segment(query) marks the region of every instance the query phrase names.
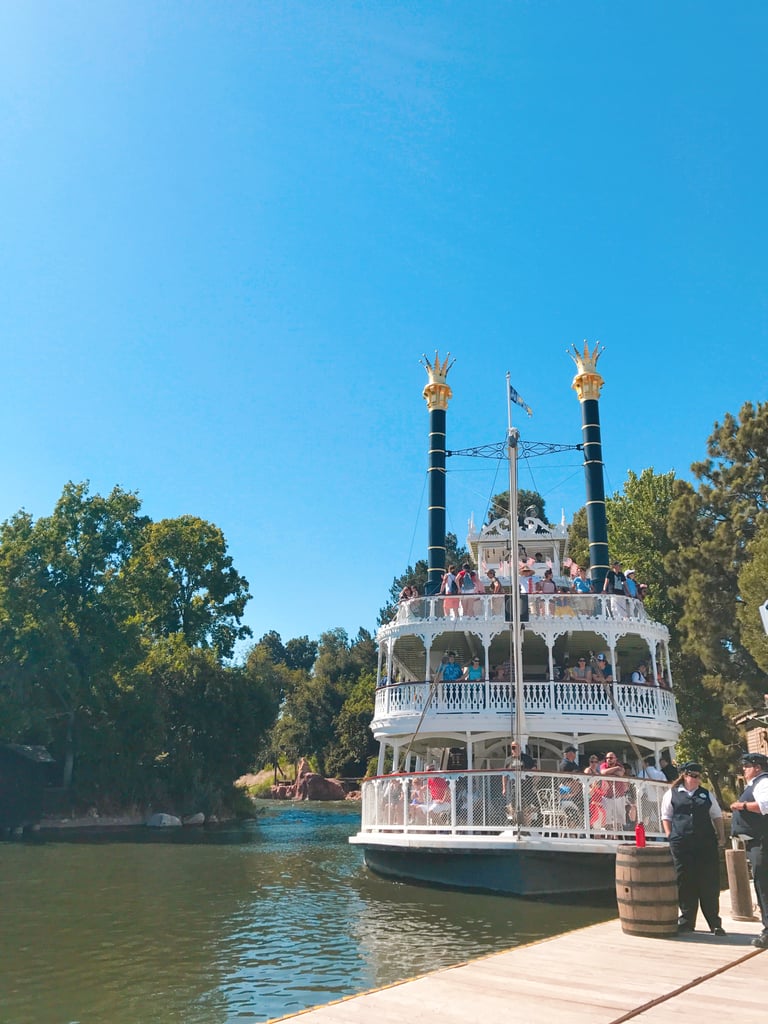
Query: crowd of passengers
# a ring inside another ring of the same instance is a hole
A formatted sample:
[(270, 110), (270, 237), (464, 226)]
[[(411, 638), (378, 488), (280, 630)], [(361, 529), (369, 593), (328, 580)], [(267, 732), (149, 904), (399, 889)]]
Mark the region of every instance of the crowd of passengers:
[[(460, 600), (478, 594), (503, 594), (507, 592), (500, 582), (494, 569), (487, 569), (488, 586), (484, 584), (479, 575), (467, 562), (459, 570), (451, 564), (442, 576), (439, 594), (445, 598), (444, 609), (446, 614), (459, 612)], [(568, 568), (570, 575), (566, 585), (564, 575), (556, 581), (551, 567), (544, 570), (543, 576), (539, 577), (533, 567), (535, 560), (544, 559), (538, 552), (534, 558), (521, 563), (519, 569), (521, 587), (530, 594), (593, 594), (597, 592), (585, 568), (569, 563)], [(635, 569), (622, 570), (621, 563), (615, 562), (606, 575), (601, 592), (609, 595), (631, 597), (644, 601), (648, 590), (647, 585), (635, 582)], [(421, 596), (417, 586), (406, 583), (400, 592), (398, 600), (401, 604), (415, 599)]]
[[(601, 652), (595, 656), (590, 652), (590, 656), (580, 656), (574, 665), (570, 667), (568, 655), (564, 657), (562, 663), (555, 664), (555, 681), (612, 683), (614, 679), (612, 665), (608, 662), (606, 654)], [(433, 682), (451, 682), (460, 680), (481, 682), (485, 680), (485, 673), (479, 656), (474, 656), (468, 664), (462, 667), (457, 658), (456, 651), (447, 651), (433, 675)], [(651, 666), (647, 660), (640, 660), (632, 672), (618, 681), (638, 685), (653, 686), (668, 689), (670, 684), (660, 667), (657, 671), (657, 676), (654, 683)], [(490, 677), (491, 681), (508, 682), (511, 678), (510, 660), (505, 660), (491, 668)], [(380, 685), (386, 685), (386, 680), (384, 676)]]
[[(588, 754), (579, 763), (576, 748), (567, 746), (557, 770), (563, 777), (559, 785), (560, 808), (566, 812), (570, 806), (577, 818), (582, 804), (581, 784), (567, 777), (578, 773), (596, 777), (589, 785), (590, 828), (617, 833), (633, 829), (638, 819), (636, 795), (632, 780), (637, 778), (672, 783), (679, 778), (680, 770), (662, 755), (657, 764), (655, 756), (647, 755), (637, 773), (629, 762), (621, 762), (613, 750), (603, 754)], [(427, 822), (434, 816), (447, 812), (450, 807), (450, 786), (447, 778), (437, 774), (436, 764), (428, 764), (425, 769), (426, 775), (415, 775), (409, 790), (410, 820)], [(513, 741), (507, 748), (508, 755), (504, 763), (505, 772), (515, 771), (536, 772), (538, 768), (534, 758)], [(524, 787), (523, 794), (527, 817), (532, 820), (535, 791), (529, 781), (527, 798)], [(502, 796), (508, 800), (513, 789), (509, 775), (502, 775)], [(402, 791), (393, 790), (384, 794), (390, 798)], [(511, 806), (507, 813), (514, 813)]]

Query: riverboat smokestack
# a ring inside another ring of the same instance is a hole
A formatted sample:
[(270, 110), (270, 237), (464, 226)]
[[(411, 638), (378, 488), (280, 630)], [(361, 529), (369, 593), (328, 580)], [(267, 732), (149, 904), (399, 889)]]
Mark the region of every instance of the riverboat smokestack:
[(446, 497), (445, 474), (446, 446), (446, 412), (452, 392), (446, 381), (448, 372), (452, 366), (449, 353), (441, 365), (437, 350), (432, 364), (424, 354), (422, 362), (430, 379), (423, 392), (429, 412), (428, 511), (428, 576), (426, 589), (427, 595), (439, 592), (446, 561)]
[(582, 425), (586, 494), (586, 507), (590, 560), (590, 576), (596, 589), (601, 591), (609, 567), (608, 558), (607, 524), (599, 411), (599, 396), (604, 381), (596, 369), (598, 359), (604, 349), (600, 349), (598, 342), (591, 354), (586, 340), (582, 353), (574, 345), (572, 355), (578, 371), (571, 385), (577, 393), (582, 409)]

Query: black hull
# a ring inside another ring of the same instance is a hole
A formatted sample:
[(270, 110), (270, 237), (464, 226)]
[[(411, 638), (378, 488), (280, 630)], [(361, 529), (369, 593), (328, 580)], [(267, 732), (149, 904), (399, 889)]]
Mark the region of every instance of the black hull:
[(530, 850), (487, 850), (404, 849), (391, 847), (371, 846), (364, 849), (365, 864), (375, 873), (385, 877), (450, 888), (529, 897), (589, 895), (615, 893), (615, 855), (610, 853)]

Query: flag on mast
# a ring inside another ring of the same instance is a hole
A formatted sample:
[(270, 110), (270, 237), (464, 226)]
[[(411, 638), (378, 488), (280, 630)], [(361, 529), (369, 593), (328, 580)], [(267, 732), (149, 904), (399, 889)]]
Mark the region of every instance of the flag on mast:
[(521, 407), (530, 418), (533, 414), (531, 408), (528, 406), (520, 395), (510, 383), (509, 386), (509, 397), (511, 402)]

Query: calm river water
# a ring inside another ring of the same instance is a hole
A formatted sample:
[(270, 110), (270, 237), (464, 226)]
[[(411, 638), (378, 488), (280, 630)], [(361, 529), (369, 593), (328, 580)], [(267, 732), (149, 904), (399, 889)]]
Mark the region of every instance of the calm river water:
[(614, 911), (441, 891), (379, 880), (365, 870), (360, 852), (345, 842), (359, 822), (358, 808), (348, 805), (268, 805), (257, 822), (220, 832), (185, 830), (179, 834), (136, 829), (100, 837), (76, 833), (49, 836), (39, 843), (0, 843), (0, 1021), (4, 1024), (244, 1024), (266, 1020), (470, 958), (609, 917)]

